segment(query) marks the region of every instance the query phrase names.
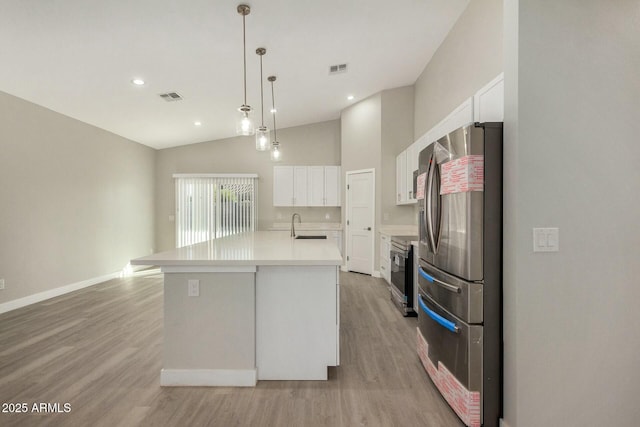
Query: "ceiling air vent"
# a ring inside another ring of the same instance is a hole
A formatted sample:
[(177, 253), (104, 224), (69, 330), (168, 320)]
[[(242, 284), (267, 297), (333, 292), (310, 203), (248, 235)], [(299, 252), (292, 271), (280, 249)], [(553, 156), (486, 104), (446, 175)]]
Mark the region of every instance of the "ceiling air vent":
[(180, 95), (176, 92), (170, 92), (168, 93), (160, 94), (159, 96), (167, 102), (178, 101), (183, 99), (181, 95)]
[(347, 71), (347, 64), (345, 63), (346, 64), (341, 64), (333, 65), (329, 67), (329, 74), (332, 74), (343, 73)]

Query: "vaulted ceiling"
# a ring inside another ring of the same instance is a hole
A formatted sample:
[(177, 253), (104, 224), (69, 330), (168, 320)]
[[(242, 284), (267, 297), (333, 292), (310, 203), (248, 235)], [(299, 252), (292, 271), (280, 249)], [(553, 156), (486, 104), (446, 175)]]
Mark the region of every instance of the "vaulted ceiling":
[[(236, 109), (243, 103), (242, 18), (235, 9), (243, 1), (217, 0), (115, 0), (96, 2), (81, 0), (23, 0), (0, 3), (0, 90), (154, 148), (163, 148), (235, 136)], [(271, 128), (271, 96), (266, 76), (276, 74), (275, 91), (278, 127), (289, 127), (338, 118), (341, 110), (350, 104), (381, 90), (413, 84), (470, 0), (329, 0), (317, 1), (263, 0), (250, 2), (251, 12), (246, 18), (248, 104), (254, 108), (254, 119), (260, 123), (260, 85), (258, 47), (265, 47), (264, 66), (265, 88), (265, 123)], [(176, 91), (184, 99), (168, 103), (158, 95)], [(347, 63), (347, 72), (329, 75), (329, 66)], [(132, 85), (133, 78), (144, 79), (144, 86)]]

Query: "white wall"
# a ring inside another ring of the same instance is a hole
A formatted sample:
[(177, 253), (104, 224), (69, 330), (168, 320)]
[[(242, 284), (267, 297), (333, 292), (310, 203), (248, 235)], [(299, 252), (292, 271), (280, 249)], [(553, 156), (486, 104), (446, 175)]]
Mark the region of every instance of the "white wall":
[[(640, 180), (640, 146), (638, 138), (640, 134), (640, 5), (637, 0), (540, 2), (536, 0), (507, 0), (505, 4), (505, 94), (506, 98), (505, 139), (506, 192), (505, 197), (505, 418), (510, 427), (568, 426), (636, 426), (640, 417), (640, 375), (637, 368), (640, 358), (639, 305), (640, 298), (638, 250), (640, 243), (640, 200), (637, 196)], [(532, 227), (560, 227), (560, 253), (532, 253)]]
[(276, 164), (270, 160), (269, 153), (255, 151), (255, 137), (236, 137), (160, 150), (157, 152), (156, 173), (156, 239), (159, 250), (167, 250), (175, 247), (175, 223), (169, 220), (169, 215), (175, 215), (175, 200), (174, 173), (257, 173), (259, 177), (258, 214), (258, 229), (265, 230), (275, 222), (289, 222), (293, 212), (300, 212), (303, 222), (341, 222), (341, 207), (321, 207), (273, 207), (273, 165), (341, 165), (340, 136), (340, 122), (335, 120), (278, 130), (278, 137), (282, 150), (282, 161)]
[(119, 271), (133, 258), (149, 254), (154, 246), (153, 230), (154, 150), (7, 94), (0, 91), (0, 277), (5, 279), (7, 289), (0, 291), (0, 304)]

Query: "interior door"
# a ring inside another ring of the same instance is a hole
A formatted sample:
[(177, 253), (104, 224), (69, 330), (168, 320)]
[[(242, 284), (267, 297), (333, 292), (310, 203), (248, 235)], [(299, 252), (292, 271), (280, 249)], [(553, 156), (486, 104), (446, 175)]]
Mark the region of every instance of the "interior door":
[(374, 243), (373, 235), (374, 219), (374, 176), (373, 171), (347, 172), (347, 241), (347, 270), (372, 275), (373, 267)]

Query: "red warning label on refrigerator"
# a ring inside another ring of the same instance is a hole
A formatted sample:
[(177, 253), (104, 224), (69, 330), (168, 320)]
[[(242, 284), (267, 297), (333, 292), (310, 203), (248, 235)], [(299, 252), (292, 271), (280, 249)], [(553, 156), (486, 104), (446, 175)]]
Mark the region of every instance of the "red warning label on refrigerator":
[(426, 177), (427, 173), (426, 172), (417, 176), (416, 185), (416, 199), (419, 200), (424, 199), (425, 195), (425, 185)]
[(441, 165), (441, 182), (440, 195), (473, 191), (483, 191), (484, 183), (484, 155), (468, 155), (452, 160)]
[(471, 391), (465, 388), (446, 367), (445, 365), (438, 361), (437, 368), (428, 357), (428, 343), (423, 336), (419, 328), (417, 328), (417, 349), (419, 357), (425, 369), (445, 399), (456, 413), (468, 427), (480, 427), (481, 423), (481, 404), (480, 393), (477, 391)]

